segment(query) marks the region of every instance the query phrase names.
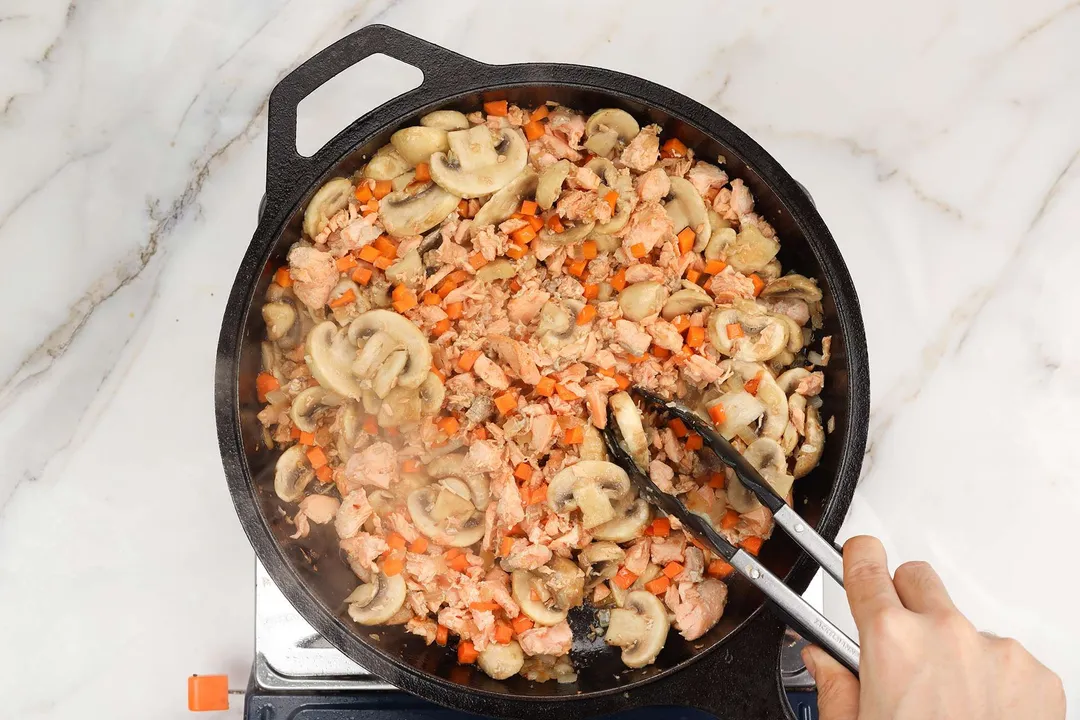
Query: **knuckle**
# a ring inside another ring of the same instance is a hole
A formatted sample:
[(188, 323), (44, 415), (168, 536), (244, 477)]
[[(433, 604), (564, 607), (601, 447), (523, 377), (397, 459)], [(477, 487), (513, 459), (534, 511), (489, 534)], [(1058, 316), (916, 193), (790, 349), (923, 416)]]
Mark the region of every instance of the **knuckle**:
[(895, 572), (895, 578), (899, 580), (901, 578), (916, 580), (926, 578), (932, 571), (930, 564), (924, 561), (909, 561), (900, 565)]
[(887, 607), (881, 609), (874, 614), (870, 621), (870, 629), (873, 634), (879, 637), (892, 637), (904, 634), (904, 625), (907, 612), (899, 608)]
[(883, 570), (879, 564), (871, 560), (865, 559), (856, 559), (850, 563), (846, 571), (846, 581), (854, 585), (860, 585), (869, 583), (880, 580), (883, 574)]

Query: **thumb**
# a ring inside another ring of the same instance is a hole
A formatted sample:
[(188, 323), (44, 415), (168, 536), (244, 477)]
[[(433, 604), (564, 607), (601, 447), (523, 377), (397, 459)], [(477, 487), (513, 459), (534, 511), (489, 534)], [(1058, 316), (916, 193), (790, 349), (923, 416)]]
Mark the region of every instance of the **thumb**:
[(860, 687), (859, 682), (848, 670), (820, 648), (811, 645), (803, 649), (802, 658), (817, 687), (817, 698), (820, 720), (857, 720), (859, 713), (859, 697)]

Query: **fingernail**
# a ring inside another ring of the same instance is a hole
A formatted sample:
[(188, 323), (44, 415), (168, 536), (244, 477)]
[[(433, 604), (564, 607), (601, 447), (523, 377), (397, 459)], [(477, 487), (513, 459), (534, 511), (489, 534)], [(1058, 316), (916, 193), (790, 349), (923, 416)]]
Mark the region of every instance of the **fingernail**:
[(812, 678), (815, 677), (816, 668), (812, 652), (809, 647), (804, 647), (801, 652), (801, 657), (808, 673), (810, 674)]

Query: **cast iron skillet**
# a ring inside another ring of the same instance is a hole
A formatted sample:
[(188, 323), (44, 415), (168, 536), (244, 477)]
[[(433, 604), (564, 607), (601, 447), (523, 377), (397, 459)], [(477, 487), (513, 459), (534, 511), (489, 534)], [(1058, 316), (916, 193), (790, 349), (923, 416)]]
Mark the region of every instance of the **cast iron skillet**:
[[(316, 630), (349, 657), (398, 687), (438, 703), (485, 715), (567, 719), (650, 705), (689, 705), (732, 719), (788, 717), (779, 688), (778, 661), (783, 627), (763, 608), (760, 594), (735, 580), (727, 609), (717, 628), (691, 644), (672, 633), (654, 666), (630, 671), (602, 644), (577, 643), (573, 655), (580, 676), (576, 684), (532, 683), (519, 676), (503, 682), (490, 679), (473, 666), (457, 666), (453, 653), (395, 628), (361, 628), (348, 620), (341, 602), (357, 581), (336, 552), (332, 526), (298, 544), (292, 541), (271, 481), (277, 452), (262, 445), (255, 388), (264, 329), (259, 308), (271, 274), (300, 235), (302, 212), (310, 196), (329, 177), (351, 174), (400, 127), (437, 108), (477, 109), (485, 100), (506, 99), (524, 106), (553, 100), (587, 113), (603, 107), (623, 107), (644, 122), (656, 122), (707, 159), (724, 154), (731, 176), (744, 178), (755, 195), (758, 210), (775, 226), (782, 240), (782, 266), (818, 278), (825, 295), (826, 332), (834, 336), (832, 362), (826, 370), (825, 410), (837, 419), (819, 468), (796, 484), (796, 508), (828, 538), (834, 537), (848, 507), (859, 473), (866, 439), (869, 393), (868, 360), (858, 300), (845, 264), (825, 224), (800, 186), (757, 144), (715, 112), (671, 90), (631, 76), (595, 68), (555, 64), (485, 65), (385, 26), (365, 27), (328, 47), (285, 77), (269, 96), (266, 197), (257, 228), (236, 277), (222, 323), (216, 369), (216, 416), (222, 459), (237, 514), (257, 554), (283, 593)], [(295, 148), (296, 108), (301, 100), (333, 76), (374, 53), (383, 53), (424, 71), (423, 84), (358, 119), (311, 157), (300, 157)], [(762, 561), (798, 592), (805, 589), (816, 568), (779, 532), (762, 550)]]

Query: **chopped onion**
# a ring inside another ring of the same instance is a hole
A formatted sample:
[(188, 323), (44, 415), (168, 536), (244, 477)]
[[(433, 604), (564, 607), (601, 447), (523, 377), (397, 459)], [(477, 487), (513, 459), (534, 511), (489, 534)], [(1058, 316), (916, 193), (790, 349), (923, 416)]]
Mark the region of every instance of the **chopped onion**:
[(758, 439), (756, 433), (748, 426), (744, 425), (736, 428), (735, 433), (742, 441), (749, 445), (756, 441)]
[(724, 438), (729, 440), (736, 435), (736, 431), (739, 427), (748, 425), (754, 422), (764, 414), (764, 407), (761, 401), (744, 390), (740, 390), (726, 393), (719, 398), (725, 413), (725, 420), (717, 430)]
[(807, 358), (809, 362), (817, 366), (824, 366), (823, 356), (819, 353), (815, 351), (809, 351), (807, 354)]
[(265, 396), (268, 403), (272, 405), (280, 405), (289, 404), (289, 400), (288, 395), (279, 388), (267, 392)]

